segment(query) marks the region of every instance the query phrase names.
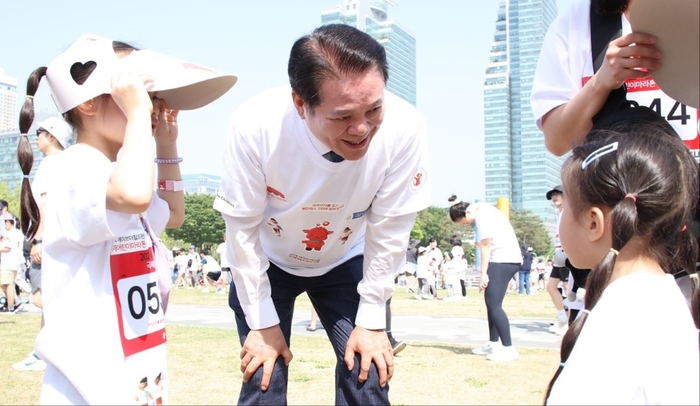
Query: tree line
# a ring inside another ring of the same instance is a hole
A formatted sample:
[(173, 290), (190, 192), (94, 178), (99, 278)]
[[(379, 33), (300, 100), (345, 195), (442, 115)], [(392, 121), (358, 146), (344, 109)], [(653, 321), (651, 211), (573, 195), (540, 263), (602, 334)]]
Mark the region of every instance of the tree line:
[[(214, 196), (203, 194), (185, 194), (185, 220), (182, 226), (176, 229), (168, 229), (161, 236), (166, 246), (186, 248), (191, 244), (195, 245), (198, 251), (206, 249), (212, 250), (222, 242), (225, 231), (225, 223), (220, 213), (213, 209)], [(474, 264), (475, 253), (474, 238), (475, 233), (473, 225), (457, 225), (449, 219), (448, 208), (431, 206), (418, 213), (411, 234), (411, 238), (420, 240), (419, 246), (427, 246), (430, 238), (436, 238), (439, 247), (445, 252), (451, 249), (450, 239), (454, 234), (462, 240), (466, 258)], [(524, 210), (511, 210), (510, 219), (519, 242), (528, 244), (540, 256), (552, 257), (553, 253), (552, 241), (541, 219), (530, 211)], [(8, 201), (10, 212), (19, 214), (19, 188), (10, 189), (5, 182), (0, 182), (0, 199)]]

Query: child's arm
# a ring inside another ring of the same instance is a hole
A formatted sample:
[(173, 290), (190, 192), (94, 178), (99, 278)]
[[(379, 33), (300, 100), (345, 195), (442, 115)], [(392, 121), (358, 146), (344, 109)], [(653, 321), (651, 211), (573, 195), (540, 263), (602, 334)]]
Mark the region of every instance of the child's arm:
[[(155, 138), (156, 142), (156, 157), (163, 159), (174, 159), (178, 157), (176, 140), (178, 135), (177, 119), (178, 111), (167, 109), (166, 104), (167, 101), (159, 100), (159, 124), (156, 130)], [(177, 191), (157, 190), (158, 196), (168, 203), (170, 211), (170, 216), (165, 228), (177, 228), (184, 222), (185, 214), (184, 191)], [(157, 164), (158, 180), (181, 180), (182, 178), (179, 164)]]
[(113, 77), (111, 94), (114, 101), (123, 112), (127, 120), (122, 146), (116, 158), (116, 164), (112, 173), (107, 190), (107, 209), (121, 213), (138, 214), (145, 212), (150, 205), (153, 193), (154, 177), (154, 152), (151, 129), (151, 116), (153, 109), (152, 100), (146, 90), (146, 84), (151, 80), (133, 72), (123, 72)]

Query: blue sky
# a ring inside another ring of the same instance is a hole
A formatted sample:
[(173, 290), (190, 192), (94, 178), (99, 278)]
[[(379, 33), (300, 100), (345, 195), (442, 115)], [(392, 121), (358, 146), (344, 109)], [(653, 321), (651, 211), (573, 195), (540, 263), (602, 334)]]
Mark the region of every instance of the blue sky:
[[(227, 127), (230, 115), (240, 103), (269, 87), (288, 84), (286, 68), (289, 51), (294, 41), (320, 24), (320, 12), (343, 2), (339, 0), (257, 0), (141, 1), (49, 0), (19, 1), (3, 1), (0, 29), (0, 69), (19, 80), (18, 93), (24, 95), (26, 79), (34, 68), (45, 65), (80, 36), (88, 32), (123, 41), (237, 75), (239, 79), (233, 89), (220, 99), (200, 110), (181, 112), (179, 146), (183, 172), (220, 174)], [(484, 197), (483, 124), (482, 87), (498, 9), (498, 0), (394, 0), (396, 6), (390, 9), (390, 17), (417, 38), (417, 106), (427, 119), (433, 178), (433, 205), (445, 206), (450, 194), (455, 193), (465, 201)], [(37, 98), (37, 107), (55, 110), (49, 95), (47, 83), (42, 82)]]

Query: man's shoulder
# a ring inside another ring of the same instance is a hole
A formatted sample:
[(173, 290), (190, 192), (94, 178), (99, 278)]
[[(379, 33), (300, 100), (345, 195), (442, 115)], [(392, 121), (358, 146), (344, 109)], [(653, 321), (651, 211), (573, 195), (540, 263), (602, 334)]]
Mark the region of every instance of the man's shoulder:
[(404, 127), (423, 125), (425, 120), (423, 115), (416, 107), (397, 95), (389, 91), (385, 91), (385, 117), (383, 125), (390, 124), (395, 124)]

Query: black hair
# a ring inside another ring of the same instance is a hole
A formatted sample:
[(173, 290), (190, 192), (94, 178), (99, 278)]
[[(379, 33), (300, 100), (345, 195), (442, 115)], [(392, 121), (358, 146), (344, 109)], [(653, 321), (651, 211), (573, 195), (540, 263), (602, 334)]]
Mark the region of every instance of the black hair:
[(7, 201), (5, 200), (0, 200), (0, 210), (7, 207), (8, 209), (9, 207), (9, 205)]
[(354, 27), (343, 24), (328, 24), (315, 29), (311, 34), (299, 38), (292, 47), (288, 64), (288, 74), (292, 90), (302, 99), (313, 114), (313, 108), (321, 104), (320, 88), (324, 81), (337, 79), (347, 75), (359, 75), (375, 67), (379, 70), (386, 85), (389, 77), (388, 64), (384, 47), (370, 35)]
[(450, 240), (450, 244), (453, 246), (462, 246), (463, 244), (461, 240), (457, 235), (453, 235)]
[(592, 0), (596, 11), (602, 14), (620, 14), (627, 10), (629, 6), (630, 0)]
[(454, 222), (458, 221), (466, 216), (466, 211), (470, 204), (471, 203), (459, 201), (456, 195), (451, 195), (448, 199), (451, 205), (449, 211), (450, 219)]
[[(627, 120), (612, 126), (609, 130), (600, 132), (590, 141), (576, 147), (561, 170), (568, 201), (575, 216), (590, 206), (607, 207), (611, 209), (606, 220), (612, 231), (612, 249), (620, 252), (633, 237), (639, 242), (645, 254), (655, 259), (666, 273), (675, 273), (679, 268), (694, 273), (698, 256), (697, 242), (687, 226), (691, 220), (697, 207), (700, 187), (698, 168), (691, 153), (678, 136), (667, 124)], [(609, 283), (617, 257), (613, 250), (587, 275), (585, 301), (588, 310), (593, 310)], [(587, 313), (583, 311), (569, 328), (562, 341), (560, 357), (562, 364), (566, 362), (587, 319)], [(697, 276), (693, 275), (691, 310), (696, 327), (700, 327), (700, 303)], [(590, 155), (605, 146), (612, 146), (614, 142), (618, 143), (616, 151), (601, 155), (589, 162)], [(545, 396), (545, 403), (563, 367), (560, 366), (551, 380)], [(582, 162), (588, 162), (588, 166), (582, 167)]]
[(437, 239), (435, 237), (431, 237), (429, 240), (429, 243), (437, 242)]
[[(34, 98), (42, 78), (46, 75), (47, 67), (39, 67), (32, 72), (27, 81), (26, 92), (27, 96), (21, 109), (19, 119), (20, 138), (17, 149), (17, 159), (24, 177), (21, 184), (20, 209), (20, 221), (21, 229), (27, 239), (32, 239), (36, 234), (40, 221), (40, 214), (39, 209), (31, 191), (31, 185), (28, 178), (34, 164), (34, 154), (27, 134), (35, 118)], [(74, 81), (79, 84), (83, 84), (97, 66), (93, 63), (76, 64), (71, 67), (70, 73)], [(64, 120), (76, 129), (82, 128), (82, 122), (76, 108), (63, 113)], [(137, 48), (123, 42), (113, 41), (112, 46), (115, 53), (131, 52)]]

